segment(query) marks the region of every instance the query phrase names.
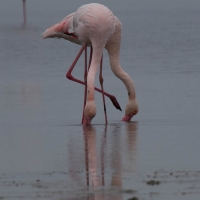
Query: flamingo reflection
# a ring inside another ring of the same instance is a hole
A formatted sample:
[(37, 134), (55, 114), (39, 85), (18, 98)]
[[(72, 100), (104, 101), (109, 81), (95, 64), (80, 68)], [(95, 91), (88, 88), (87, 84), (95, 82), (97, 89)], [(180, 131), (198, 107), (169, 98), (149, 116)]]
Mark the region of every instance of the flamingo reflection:
[[(123, 187), (123, 182), (127, 180), (122, 179), (124, 175), (123, 173), (128, 170), (130, 172), (135, 169), (136, 150), (137, 130), (137, 123), (135, 122), (124, 124), (115, 124), (106, 126), (99, 133), (99, 127), (89, 126), (83, 126), (83, 135), (81, 147), (77, 145), (80, 138), (78, 140), (76, 136), (71, 135), (69, 147), (69, 161), (70, 163), (69, 170), (71, 174), (72, 181), (75, 182), (79, 186), (85, 186), (86, 190), (88, 190), (88, 200), (103, 200), (106, 194), (106, 199), (113, 199), (120, 200), (124, 197), (119, 192), (107, 195), (106, 193), (111, 190), (114, 191), (122, 191)], [(84, 169), (82, 175), (75, 173), (81, 169), (80, 168)], [(84, 152), (81, 152), (81, 149), (84, 149)], [(80, 160), (82, 156), (82, 160)], [(82, 162), (84, 159), (84, 163)]]

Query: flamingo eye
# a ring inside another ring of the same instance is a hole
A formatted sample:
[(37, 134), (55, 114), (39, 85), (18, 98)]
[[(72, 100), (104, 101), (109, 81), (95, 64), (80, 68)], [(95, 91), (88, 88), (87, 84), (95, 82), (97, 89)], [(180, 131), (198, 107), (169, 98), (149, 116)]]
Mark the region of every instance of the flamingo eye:
[(75, 38), (77, 38), (77, 36), (72, 33), (66, 32), (67, 33), (63, 33), (69, 36), (71, 36)]
[(68, 32), (64, 32), (65, 36), (66, 35), (70, 34)]

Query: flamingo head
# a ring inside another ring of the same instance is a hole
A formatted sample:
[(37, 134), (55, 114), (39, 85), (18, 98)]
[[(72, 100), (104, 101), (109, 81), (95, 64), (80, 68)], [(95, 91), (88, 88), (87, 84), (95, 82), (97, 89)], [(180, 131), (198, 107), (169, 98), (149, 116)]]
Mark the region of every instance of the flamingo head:
[(133, 116), (137, 114), (139, 109), (138, 104), (136, 99), (132, 99), (134, 100), (129, 100), (126, 106), (125, 115), (122, 119), (122, 121), (130, 121)]
[(73, 18), (74, 12), (66, 17), (58, 23), (50, 27), (44, 32), (42, 34), (43, 39), (50, 38), (62, 38), (70, 41), (74, 43), (80, 44), (80, 42), (78, 38), (73, 32)]
[(83, 125), (91, 124), (92, 119), (95, 117), (96, 113), (96, 107), (94, 101), (88, 101), (86, 104), (84, 111), (84, 116)]

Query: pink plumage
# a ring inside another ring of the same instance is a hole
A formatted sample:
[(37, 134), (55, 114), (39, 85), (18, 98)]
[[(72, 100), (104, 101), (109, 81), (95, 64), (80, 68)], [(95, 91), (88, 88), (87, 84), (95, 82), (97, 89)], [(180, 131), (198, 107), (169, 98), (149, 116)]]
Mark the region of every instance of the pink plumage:
[[(119, 61), (121, 34), (122, 28), (121, 23), (117, 17), (105, 6), (100, 4), (94, 3), (84, 5), (77, 9), (77, 11), (69, 15), (62, 20), (58, 23), (49, 28), (42, 34), (44, 39), (57, 37), (58, 38), (62, 38), (83, 46), (79, 54), (81, 54), (87, 46), (91, 46), (92, 50), (91, 56), (91, 60), (88, 73), (85, 82), (79, 80), (72, 77), (71, 72), (75, 65), (80, 55), (77, 56), (76, 62), (74, 62), (67, 73), (67, 77), (71, 80), (78, 82), (86, 86), (85, 98), (87, 98), (86, 103), (84, 107), (83, 124), (90, 124), (92, 120), (96, 114), (96, 109), (94, 97), (94, 89), (102, 93), (104, 99), (104, 95), (108, 96), (112, 101), (116, 108), (121, 110), (121, 109), (115, 97), (105, 92), (103, 88), (102, 67), (101, 58), (102, 60), (103, 51), (104, 47), (108, 52), (110, 61), (110, 65), (112, 70), (117, 77), (124, 83), (128, 93), (128, 102), (125, 111), (125, 115), (122, 119), (122, 121), (130, 121), (133, 116), (138, 113), (138, 104), (136, 98), (135, 88), (132, 80), (128, 74), (122, 69)], [(96, 73), (99, 67), (100, 64), (100, 78), (101, 90), (95, 87), (94, 85)], [(106, 122), (107, 124), (107, 118), (105, 106), (105, 101), (104, 103), (104, 107)]]

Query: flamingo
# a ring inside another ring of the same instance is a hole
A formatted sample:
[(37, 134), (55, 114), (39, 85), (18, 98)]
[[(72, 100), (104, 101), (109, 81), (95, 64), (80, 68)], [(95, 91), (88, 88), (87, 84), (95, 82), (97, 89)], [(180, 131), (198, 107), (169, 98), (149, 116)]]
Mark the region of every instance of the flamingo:
[[(138, 104), (136, 99), (136, 95), (135, 88), (133, 81), (129, 75), (122, 69), (119, 58), (120, 52), (120, 48), (122, 27), (121, 23), (117, 17), (105, 6), (101, 4), (94, 3), (83, 5), (78, 8), (76, 12), (70, 14), (58, 23), (52, 26), (42, 33), (43, 39), (50, 38), (61, 38), (65, 39), (82, 46), (81, 50), (72, 64), (69, 70), (66, 75), (67, 78), (71, 80), (85, 85), (85, 96), (86, 102), (84, 105), (83, 113), (82, 124), (91, 124), (92, 119), (96, 116), (96, 108), (94, 96), (94, 89), (102, 93), (104, 103), (105, 119), (107, 125), (107, 118), (105, 104), (104, 95), (109, 96), (116, 108), (121, 110), (121, 109), (115, 97), (105, 92), (103, 88), (102, 65), (102, 58), (104, 48), (108, 51), (111, 69), (115, 75), (123, 82), (127, 90), (128, 96), (128, 102), (126, 106), (124, 118), (123, 116), (122, 121), (130, 121), (132, 117), (138, 113)], [(85, 65), (85, 82), (77, 79), (72, 76), (71, 73), (77, 61), (84, 50), (87, 50), (87, 46), (91, 46), (90, 59), (88, 73), (87, 72), (87, 62)], [(100, 64), (100, 74), (99, 78), (101, 86), (101, 90), (97, 88), (95, 88), (94, 84), (96, 73), (98, 68)]]
[(23, 8), (23, 21), (24, 19), (23, 23), (25, 26), (26, 22), (26, 0), (22, 0)]

